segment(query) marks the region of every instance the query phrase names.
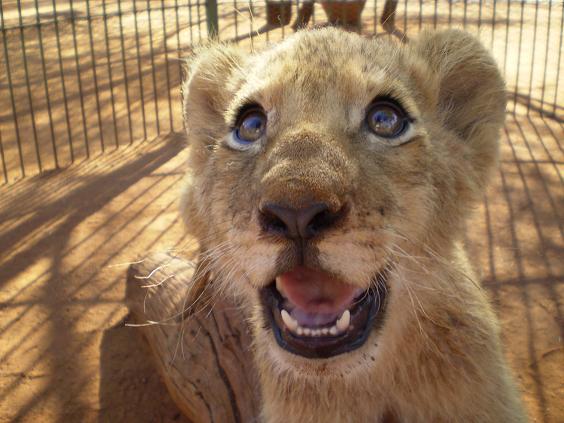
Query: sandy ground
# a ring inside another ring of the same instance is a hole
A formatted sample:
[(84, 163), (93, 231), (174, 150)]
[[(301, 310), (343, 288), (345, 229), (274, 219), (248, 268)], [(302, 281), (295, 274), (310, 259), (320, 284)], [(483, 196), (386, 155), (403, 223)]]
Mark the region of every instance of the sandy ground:
[[(189, 256), (195, 244), (185, 236), (176, 210), (185, 154), (182, 135), (158, 135), (172, 130), (181, 131), (179, 104), (177, 51), (205, 37), (204, 4), (165, 1), (165, 6), (181, 4), (177, 20), (176, 9), (165, 9), (166, 26), (159, 11), (137, 13), (140, 37), (135, 37), (133, 14), (110, 17), (107, 38), (102, 19), (86, 20), (86, 2), (76, 0), (78, 57), (74, 53), (72, 29), (68, 20), (60, 22), (62, 56), (58, 58), (54, 24), (49, 22), (53, 2), (40, 0), (40, 17), (47, 22), (43, 32), (47, 68), (42, 68), (33, 2), (22, 0), (27, 54), (36, 130), (32, 126), (19, 30), (2, 32), (0, 57), (7, 46), (12, 82), (27, 177), (22, 180), (5, 57), (0, 60), (0, 132), (10, 183), (0, 188), (0, 421), (138, 421), (184, 421), (159, 379), (136, 329), (123, 326), (128, 312), (123, 304), (126, 263), (150, 251), (175, 251)], [(475, 3), (468, 4), (468, 28), (490, 45), (507, 77), (509, 88), (519, 87), (508, 108), (517, 115), (509, 114), (503, 137), (500, 169), (483, 204), (477, 209), (467, 231), (468, 245), (499, 314), (507, 358), (516, 373), (532, 422), (564, 422), (564, 313), (563, 170), (564, 158), (563, 95), (557, 70), (561, 59), (562, 7), (527, 7), (522, 26), (519, 6), (513, 4), (506, 21), (507, 4), (499, 1), (495, 19), (491, 3), (486, 1), (480, 22)], [(225, 2), (220, 5), (221, 39), (238, 41), (251, 49), (290, 34), (289, 28), (258, 35), (264, 8), (246, 9), (237, 13)], [(18, 24), (16, 1), (2, 1), (5, 27)], [(91, 13), (118, 12), (116, 1), (91, 2)], [(383, 4), (367, 7), (362, 20), (366, 30), (374, 27), (374, 14)], [(422, 25), (434, 26), (433, 2), (424, 2)], [(461, 3), (453, 4), (453, 24), (462, 26), (464, 10)], [(37, 177), (36, 138), (46, 172)], [(449, 12), (441, 6), (436, 24), (446, 26)], [(555, 113), (556, 119), (543, 118), (534, 111), (544, 103), (544, 110)], [(58, 13), (69, 15), (68, 1), (57, 1)], [(408, 17), (407, 27), (417, 30), (420, 19)], [(54, 170), (53, 140), (62, 170)], [(316, 6), (316, 23), (324, 20), (322, 7)], [(50, 118), (46, 100), (45, 81), (52, 107)], [(409, 12), (418, 12), (418, 5), (410, 1)], [(531, 104), (531, 114), (525, 115), (523, 104)], [(89, 24), (95, 48), (90, 50)], [(400, 4), (398, 24), (404, 23)], [(75, 164), (69, 159), (72, 144)], [(528, 31), (519, 39), (521, 26)], [(153, 23), (149, 38), (148, 22)]]

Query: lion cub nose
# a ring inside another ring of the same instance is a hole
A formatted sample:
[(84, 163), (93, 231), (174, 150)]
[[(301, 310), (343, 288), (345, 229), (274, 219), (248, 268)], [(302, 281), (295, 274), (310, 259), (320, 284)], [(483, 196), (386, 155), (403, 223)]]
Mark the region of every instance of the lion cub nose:
[(331, 227), (336, 223), (343, 214), (344, 207), (337, 212), (331, 212), (326, 204), (322, 203), (315, 203), (299, 209), (287, 207), (273, 203), (265, 203), (260, 209), (260, 222), (264, 231), (271, 234), (281, 235), (287, 238), (294, 239), (309, 239), (322, 231)]

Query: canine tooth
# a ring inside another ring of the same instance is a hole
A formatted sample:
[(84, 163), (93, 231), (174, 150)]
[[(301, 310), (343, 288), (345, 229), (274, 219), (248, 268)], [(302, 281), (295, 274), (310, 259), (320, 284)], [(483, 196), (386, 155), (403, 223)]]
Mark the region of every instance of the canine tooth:
[(281, 312), (281, 316), (284, 323), (287, 328), (293, 332), (295, 332), (298, 327), (298, 324), (296, 320), (292, 318), (288, 312), (284, 309), (282, 309)]
[(323, 335), (325, 335), (329, 334), (329, 328), (325, 328), (321, 329), (322, 336)]
[(304, 335), (309, 336), (310, 336), (312, 331), (311, 330), (310, 328), (304, 328), (303, 331)]
[(282, 297), (286, 298), (286, 296), (281, 282), (280, 277), (276, 277), (275, 282), (276, 288), (281, 295), (282, 295)]
[(329, 330), (329, 333), (334, 336), (336, 336), (338, 334), (338, 330), (336, 326), (332, 326)]
[(343, 332), (349, 327), (351, 315), (350, 317), (350, 312), (347, 308), (343, 313), (341, 317), (337, 320), (336, 325), (337, 329), (341, 332)]
[(296, 330), (297, 335), (302, 336), (304, 333), (304, 329), (302, 327), (298, 326)]

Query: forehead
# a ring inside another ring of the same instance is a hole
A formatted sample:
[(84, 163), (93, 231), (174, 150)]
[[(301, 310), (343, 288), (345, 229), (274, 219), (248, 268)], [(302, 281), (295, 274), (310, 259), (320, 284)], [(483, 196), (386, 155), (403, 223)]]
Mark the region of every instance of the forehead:
[(255, 102), (260, 104), (266, 109), (294, 109), (306, 113), (323, 111), (328, 118), (332, 111), (339, 114), (343, 108), (365, 108), (373, 98), (381, 95), (391, 96), (401, 101), (408, 93), (403, 80), (402, 66), (399, 64), (402, 52), (397, 43), (388, 40), (364, 38), (358, 35), (332, 29), (300, 32), (271, 49), (258, 54), (252, 58), (240, 89), (231, 108), (236, 109), (245, 102)]

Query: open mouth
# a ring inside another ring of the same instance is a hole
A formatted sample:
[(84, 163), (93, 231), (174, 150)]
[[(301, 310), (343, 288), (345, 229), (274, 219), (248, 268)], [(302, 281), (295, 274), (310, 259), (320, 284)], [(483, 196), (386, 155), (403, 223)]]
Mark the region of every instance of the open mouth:
[(308, 358), (326, 358), (351, 351), (362, 346), (373, 328), (381, 326), (385, 314), (387, 286), (386, 281), (387, 272), (385, 270), (374, 276), (373, 287), (366, 291), (341, 281), (322, 271), (299, 266), (290, 271), (280, 275), (270, 284), (261, 290), (261, 294), (264, 310), (272, 327), (276, 340), (281, 347), (290, 352)]

